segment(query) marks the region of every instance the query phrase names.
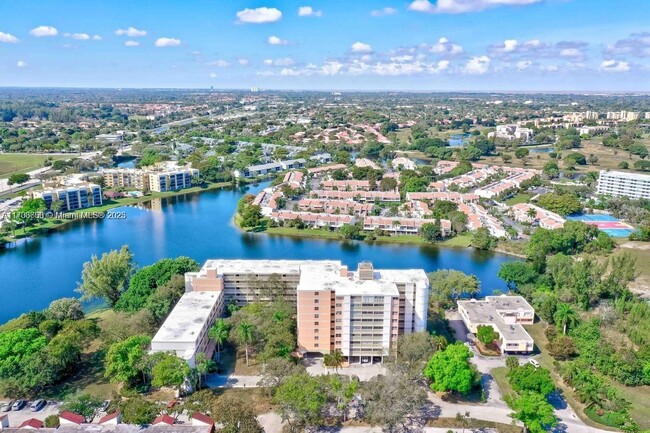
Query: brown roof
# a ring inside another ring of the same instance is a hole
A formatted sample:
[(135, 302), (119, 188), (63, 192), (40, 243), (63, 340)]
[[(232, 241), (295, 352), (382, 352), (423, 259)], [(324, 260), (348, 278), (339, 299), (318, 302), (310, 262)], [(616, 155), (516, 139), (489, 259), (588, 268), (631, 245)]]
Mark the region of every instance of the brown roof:
[(18, 428), (31, 428), (38, 429), (43, 428), (44, 424), (43, 425), (43, 421), (33, 418), (32, 418), (23, 422)]
[(99, 420), (99, 424), (103, 424), (103, 423), (107, 422), (116, 418), (120, 415), (120, 412), (118, 411), (106, 415)]
[(84, 422), (85, 418), (81, 415), (68, 411), (64, 411), (59, 414), (59, 418), (61, 418), (74, 423), (76, 424), (80, 424)]
[(174, 418), (166, 414), (164, 414), (159, 416), (153, 421), (152, 425), (155, 425), (163, 423), (165, 424), (172, 425), (174, 424), (175, 420)]
[(214, 425), (214, 420), (208, 416), (197, 411), (198, 412), (194, 412), (191, 416), (192, 420), (196, 420), (209, 425)]

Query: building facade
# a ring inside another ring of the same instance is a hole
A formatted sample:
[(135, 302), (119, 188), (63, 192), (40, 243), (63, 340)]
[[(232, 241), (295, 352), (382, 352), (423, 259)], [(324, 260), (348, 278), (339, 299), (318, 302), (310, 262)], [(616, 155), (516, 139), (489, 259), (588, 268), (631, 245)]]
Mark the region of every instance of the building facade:
[(394, 351), (397, 338), (400, 334), (424, 331), (426, 327), (429, 281), (424, 270), (377, 270), (368, 262), (361, 263), (356, 271), (352, 271), (337, 261), (236, 260), (208, 260), (199, 272), (186, 273), (186, 292), (214, 292), (223, 293), (223, 304), (233, 303), (240, 306), (253, 302), (268, 301), (279, 297), (296, 304), (299, 352), (324, 354), (339, 350), (350, 362), (377, 362)]
[(490, 326), (498, 333), (499, 337), (498, 345), (503, 353), (531, 353), (534, 348), (534, 342), (522, 325), (533, 324), (535, 312), (533, 308), (522, 296), (487, 296), (482, 302), (474, 299), (463, 301), (457, 301), (459, 312), (463, 321), (471, 333), (476, 334), (479, 326)]
[(601, 170), (598, 182), (598, 186), (597, 190), (598, 194), (629, 197), (634, 199), (643, 198), (650, 199), (650, 175), (645, 175), (641, 174), (616, 171)]
[(106, 188), (117, 188), (136, 189), (144, 192), (149, 191), (161, 192), (174, 191), (191, 187), (192, 178), (199, 176), (199, 170), (195, 169), (178, 167), (172, 168), (164, 168), (150, 169), (109, 169), (103, 171), (103, 176)]
[(60, 211), (64, 212), (87, 208), (102, 205), (102, 190), (100, 186), (92, 183), (80, 183), (75, 185), (54, 187), (46, 187), (42, 190), (32, 192), (34, 198), (42, 198), (45, 202), (48, 209), (53, 208), (53, 203), (60, 202)]

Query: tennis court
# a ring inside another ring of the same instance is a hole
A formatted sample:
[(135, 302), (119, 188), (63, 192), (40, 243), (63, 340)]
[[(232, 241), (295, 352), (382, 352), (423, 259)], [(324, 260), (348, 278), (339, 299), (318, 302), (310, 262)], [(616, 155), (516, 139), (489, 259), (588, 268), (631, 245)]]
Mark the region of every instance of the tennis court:
[(587, 224), (594, 225), (600, 230), (612, 237), (627, 237), (634, 231), (633, 227), (609, 215), (599, 215), (582, 214), (578, 215), (572, 215), (567, 217), (568, 220), (582, 221)]

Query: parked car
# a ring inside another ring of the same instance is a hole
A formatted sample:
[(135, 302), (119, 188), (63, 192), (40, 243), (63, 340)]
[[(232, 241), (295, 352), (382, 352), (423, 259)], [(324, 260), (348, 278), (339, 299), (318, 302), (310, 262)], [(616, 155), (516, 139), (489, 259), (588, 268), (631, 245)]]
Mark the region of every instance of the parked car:
[(534, 359), (529, 359), (529, 363), (535, 367), (536, 368), (540, 368), (540, 365), (538, 361)]
[(102, 404), (99, 410), (102, 412), (106, 412), (110, 406), (111, 400), (105, 400)]
[(8, 412), (11, 410), (13, 403), (14, 405), (14, 400), (7, 401), (9, 402), (4, 403), (0, 409), (3, 412)]
[(41, 410), (46, 405), (46, 401), (44, 400), (35, 400), (30, 407), (30, 409), (32, 412), (36, 412)]
[(12, 410), (17, 411), (17, 410), (21, 410), (26, 404), (27, 403), (26, 400), (22, 399), (17, 399), (12, 406)]

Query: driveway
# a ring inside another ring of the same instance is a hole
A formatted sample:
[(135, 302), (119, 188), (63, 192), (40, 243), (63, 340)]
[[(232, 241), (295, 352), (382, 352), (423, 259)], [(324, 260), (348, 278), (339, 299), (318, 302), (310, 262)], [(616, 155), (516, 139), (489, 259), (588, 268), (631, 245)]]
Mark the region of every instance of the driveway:
[[(350, 364), (349, 366), (343, 367), (338, 369), (338, 374), (342, 375), (358, 377), (360, 381), (367, 381), (378, 375), (386, 375), (386, 367), (381, 364)], [(305, 365), (308, 373), (313, 376), (326, 375), (336, 373), (335, 369), (325, 367), (322, 358), (310, 358), (303, 360), (303, 365)]]

